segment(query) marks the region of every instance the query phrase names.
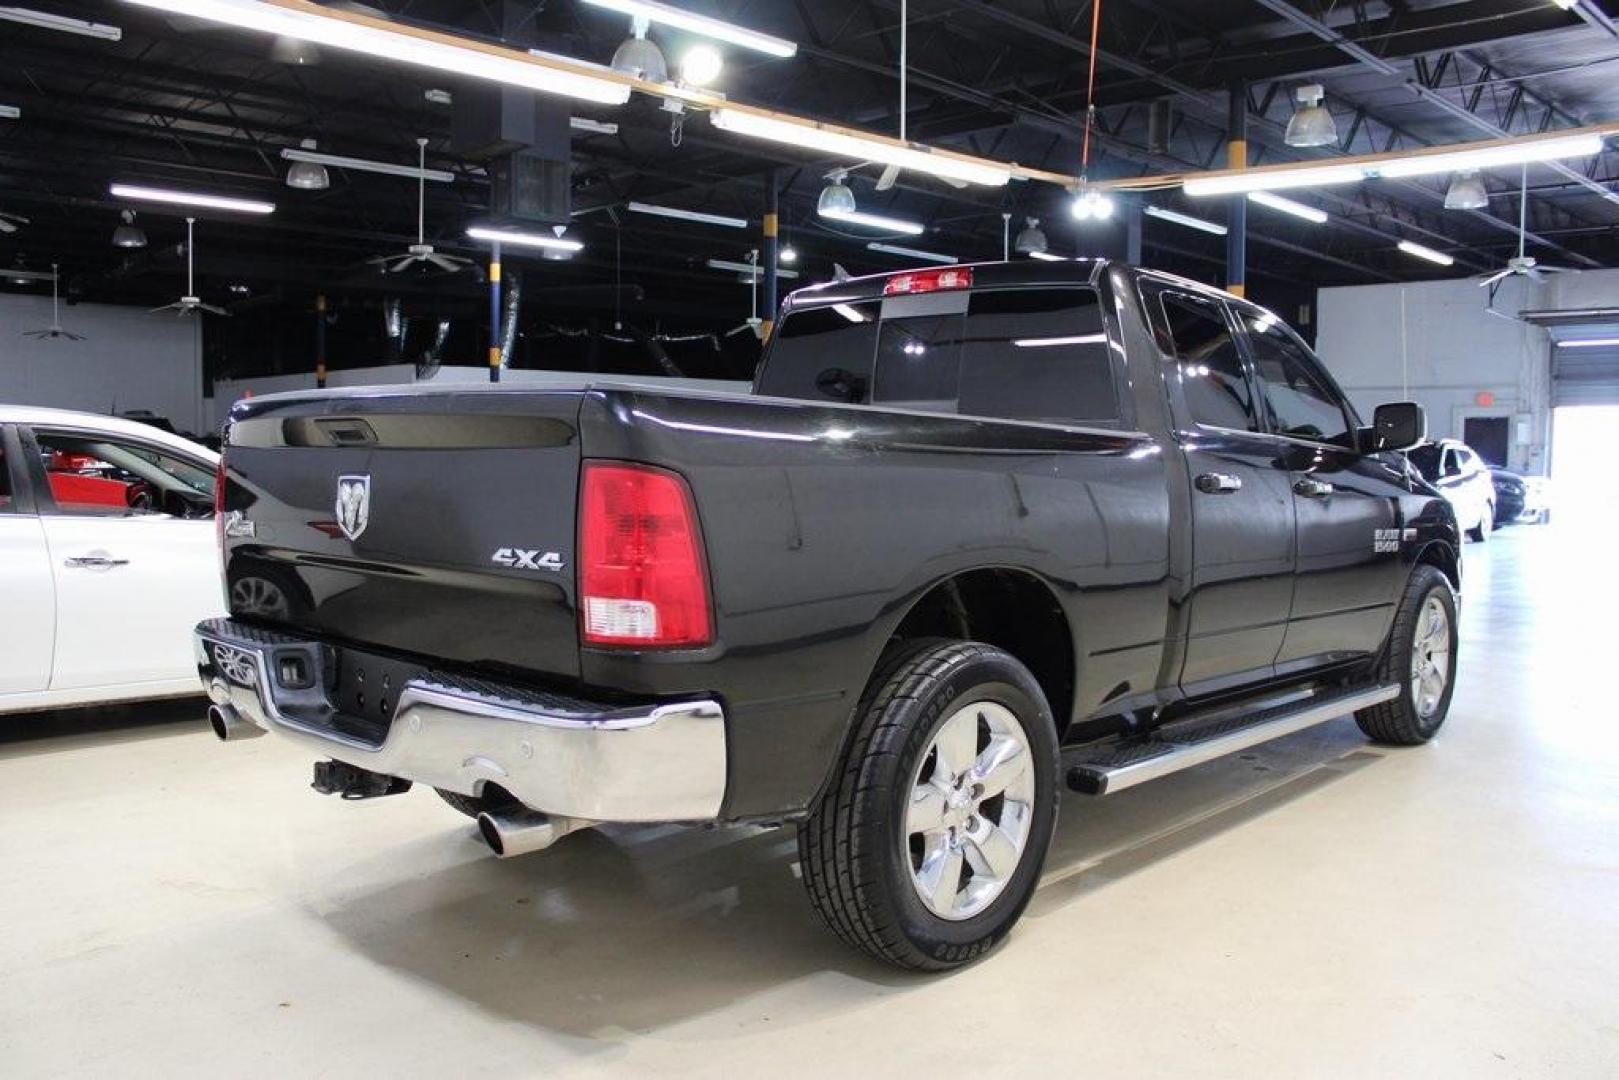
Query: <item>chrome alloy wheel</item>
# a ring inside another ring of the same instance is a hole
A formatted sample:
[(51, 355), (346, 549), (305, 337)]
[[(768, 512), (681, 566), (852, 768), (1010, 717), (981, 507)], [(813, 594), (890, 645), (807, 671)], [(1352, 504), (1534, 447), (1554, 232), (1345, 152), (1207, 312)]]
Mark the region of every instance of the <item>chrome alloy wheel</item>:
[(1030, 835), (1036, 790), (1031, 747), (1023, 727), (1009, 708), (982, 700), (955, 710), (938, 730), (913, 776), (906, 815), (904, 840), (914, 888), (927, 909), (940, 918), (957, 921), (977, 916), (1001, 894), (1020, 864)]
[(1450, 618), (1438, 594), (1430, 594), (1425, 601), (1418, 618), (1411, 653), (1411, 690), (1413, 704), (1420, 719), (1426, 721), (1434, 716), (1444, 695), (1449, 676), (1450, 657), (1453, 644)]

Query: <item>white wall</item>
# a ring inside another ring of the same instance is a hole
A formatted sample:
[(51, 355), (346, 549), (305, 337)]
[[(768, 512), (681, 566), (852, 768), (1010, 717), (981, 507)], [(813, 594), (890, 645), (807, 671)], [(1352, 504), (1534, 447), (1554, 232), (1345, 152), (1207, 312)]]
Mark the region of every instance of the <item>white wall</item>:
[(148, 313), (145, 309), (87, 303), (60, 307), (63, 329), (86, 336), (84, 341), (42, 340), (24, 336), (24, 332), (50, 326), (52, 317), (50, 296), (0, 294), (0, 402), (67, 408), (100, 413), (145, 409), (170, 418), (178, 428), (200, 432), (209, 421), (203, 407), (200, 329), (197, 318)]
[[(506, 370), (502, 374), (503, 383), (529, 386), (578, 385), (584, 382), (643, 383), (664, 388), (693, 388), (714, 391), (747, 392), (751, 384), (741, 381), (688, 379), (656, 376), (629, 377), (587, 373), (523, 370)], [(254, 395), (315, 388), (314, 373), (233, 380), (215, 380), (213, 397), (207, 399), (206, 412), (209, 418), (209, 429), (214, 430), (223, 424), (233, 403), (250, 393)], [(400, 364), (329, 372), (328, 387), (410, 384), (416, 382), (414, 365)], [(488, 380), (488, 368), (480, 366), (443, 366), (430, 381), (436, 384), (485, 384)]]
[[(1319, 293), (1317, 351), (1366, 418), (1380, 401), (1415, 400), (1426, 408), (1431, 436), (1461, 436), (1465, 417), (1503, 415), (1520, 418), (1527, 441), (1517, 439), (1521, 424), (1515, 423), (1509, 465), (1530, 472), (1544, 472), (1548, 442), (1550, 382), (1550, 338), (1543, 329), (1486, 312), (1488, 293), (1472, 278), (1446, 281), (1321, 289)], [(1520, 310), (1558, 306), (1549, 286), (1519, 280), (1506, 283), (1497, 295), (1496, 309), (1515, 315)], [(1493, 405), (1479, 405), (1480, 395), (1493, 395)]]

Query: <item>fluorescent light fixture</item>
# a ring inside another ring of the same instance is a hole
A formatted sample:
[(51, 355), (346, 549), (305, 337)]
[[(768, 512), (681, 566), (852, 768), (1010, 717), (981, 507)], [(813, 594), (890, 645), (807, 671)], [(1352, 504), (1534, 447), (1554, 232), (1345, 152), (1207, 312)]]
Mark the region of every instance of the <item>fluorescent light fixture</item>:
[(921, 235), (925, 230), (922, 224), (902, 219), (855, 210), (832, 210), (819, 211), (820, 216), (837, 221), (911, 235)]
[(1399, 250), (1413, 256), (1444, 266), (1451, 266), (1455, 260), (1449, 255), (1407, 240), (1401, 240), (1397, 245)]
[(749, 223), (747, 219), (632, 201), (626, 207), (629, 211), (645, 214), (714, 225), (736, 228), (747, 228)]
[(112, 196), (119, 198), (207, 208), (228, 211), (258, 214), (268, 214), (274, 211), (275, 205), (266, 202), (155, 188), (137, 185), (113, 184), (109, 190)]
[(289, 148), (281, 149), (280, 156), (286, 160), (384, 174), (444, 182), (453, 182), (455, 174), (447, 171), (421, 168), (414, 166), (334, 155), (302, 148)]
[(1046, 251), (1033, 251), (1028, 253), (1030, 258), (1037, 259), (1043, 261), (1068, 261), (1066, 258)]
[[(744, 262), (719, 259), (708, 259), (706, 265), (712, 269), (741, 273), (747, 275), (762, 275), (764, 267)], [(777, 277), (793, 279), (799, 276), (796, 271), (777, 268)]]
[(1597, 347), (1610, 347), (1619, 346), (1619, 337), (1610, 337), (1606, 338), (1599, 338), (1561, 341), (1557, 343), (1559, 347), (1566, 348)]
[(869, 317), (848, 303), (838, 303), (832, 305), (832, 309), (847, 320), (853, 323), (864, 323), (870, 321)]
[(122, 32), (119, 27), (18, 7), (6, 6), (0, 8), (0, 20), (14, 22), (46, 29), (110, 41), (121, 41)]
[(10, 105), (0, 105), (0, 118), (9, 119), (18, 119), (21, 115), (21, 111), (19, 107)]
[(8, 279), (12, 284), (25, 285), (34, 281), (53, 281), (57, 279), (57, 272), (33, 271), (18, 267), (0, 270), (0, 275)]
[(582, 131), (595, 134), (614, 135), (618, 133), (620, 126), (616, 123), (598, 121), (590, 118), (574, 116), (569, 118), (571, 130)]
[(1293, 167), (1268, 167), (1185, 178), (1182, 188), (1189, 196), (1208, 196), (1344, 184), (1375, 177), (1399, 178), (1464, 171), (1576, 157), (1588, 157), (1603, 151), (1604, 134), (1587, 132), (1583, 134), (1526, 139), (1521, 141), (1448, 150), (1439, 149), (1368, 163)]
[(584, 0), (589, 4), (650, 22), (680, 29), (782, 58), (793, 57), (797, 51), (797, 45), (793, 42), (761, 33), (730, 23), (652, 0)]
[(860, 161), (873, 161), (948, 179), (993, 186), (1006, 185), (1012, 173), (1009, 166), (883, 140), (809, 121), (794, 120), (731, 108), (719, 108), (710, 113), (711, 122), (720, 129), (808, 150), (819, 151)]
[(1449, 152), (1415, 155), (1367, 166), (1367, 174), (1393, 178), (1427, 175), (1593, 155), (1603, 150), (1603, 137), (1594, 133), (1560, 138), (1553, 138)]
[(1146, 215), (1186, 227), (1221, 236), (1226, 235), (1228, 230), (1225, 225), (1149, 204), (1143, 208)]
[(879, 242), (871, 242), (866, 246), (870, 250), (913, 258), (924, 261), (948, 264), (955, 264), (960, 261), (952, 256), (935, 252)]
[[(449, 43), (414, 28), (387, 26), (366, 15), (289, 8), (257, 0), (124, 0), (141, 6), (275, 35), (280, 35), (382, 59), (605, 104), (623, 104), (630, 98), (630, 86), (558, 66), (559, 61), (538, 62), (505, 53)], [(584, 62), (571, 62), (584, 69)]]
[(581, 251), (584, 245), (579, 241), (548, 235), (481, 226), (473, 226), (466, 229), (466, 234), (473, 239), (517, 246), (571, 252)]
[(1331, 165), (1271, 170), (1248, 170), (1204, 177), (1190, 177), (1183, 182), (1183, 190), (1187, 195), (1197, 197), (1309, 187), (1318, 187), (1357, 182), (1364, 178), (1363, 168), (1352, 165)]
[(1251, 201), (1311, 222), (1315, 224), (1324, 224), (1328, 219), (1328, 214), (1322, 210), (1264, 191), (1249, 192), (1248, 197)]
[(1096, 344), (1105, 344), (1107, 340), (1105, 333), (1095, 333), (1087, 335), (1013, 339), (1012, 344), (1016, 347), (1043, 347)]

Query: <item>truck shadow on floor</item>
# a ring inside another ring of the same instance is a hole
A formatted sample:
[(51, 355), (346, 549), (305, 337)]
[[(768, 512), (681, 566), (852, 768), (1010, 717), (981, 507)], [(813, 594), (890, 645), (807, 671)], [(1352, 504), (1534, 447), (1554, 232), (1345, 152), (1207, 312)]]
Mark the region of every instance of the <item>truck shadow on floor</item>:
[[(780, 829), (615, 828), (568, 837), (547, 853), (505, 861), (486, 856), (468, 828), (372, 855), (364, 864), (333, 875), (326, 899), (314, 899), (307, 909), (373, 962), (462, 997), (489, 1011), (574, 1037), (616, 1043), (752, 1000), (757, 1014), (742, 1021), (738, 1033), (806, 1024), (940, 979), (892, 970), (849, 951), (818, 924), (798, 881), (794, 832)], [(1042, 882), (1027, 919), (1067, 916), (1095, 890), (1271, 812), (1382, 759), (1346, 719), (1101, 801), (1068, 797)], [(401, 878), (385, 888), (356, 893), (343, 880), (393, 878), (413, 863), (414, 847), (466, 844), (468, 860), (424, 877)], [(808, 980), (821, 985), (813, 994), (795, 994), (791, 1015), (772, 1015), (774, 990)], [(971, 977), (972, 967), (944, 978)]]
[(0, 758), (18, 758), (85, 749), (88, 745), (101, 746), (150, 739), (208, 734), (206, 718), (207, 700), (199, 696), (155, 701), (31, 712), (0, 717)]

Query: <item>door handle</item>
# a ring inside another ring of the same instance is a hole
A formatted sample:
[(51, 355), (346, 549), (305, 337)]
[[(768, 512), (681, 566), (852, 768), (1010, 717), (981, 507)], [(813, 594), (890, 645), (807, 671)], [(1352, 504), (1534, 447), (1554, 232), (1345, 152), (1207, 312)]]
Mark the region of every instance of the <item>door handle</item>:
[(1293, 491), (1300, 496), (1310, 498), (1326, 498), (1334, 492), (1333, 484), (1306, 477), (1298, 480), (1293, 486)]
[(105, 570), (127, 565), (130, 560), (103, 556), (70, 557), (63, 562), (66, 567)]
[(1213, 494), (1234, 493), (1242, 488), (1242, 478), (1233, 475), (1221, 473), (1206, 473), (1197, 476), (1194, 482), (1198, 490), (1204, 493)]

